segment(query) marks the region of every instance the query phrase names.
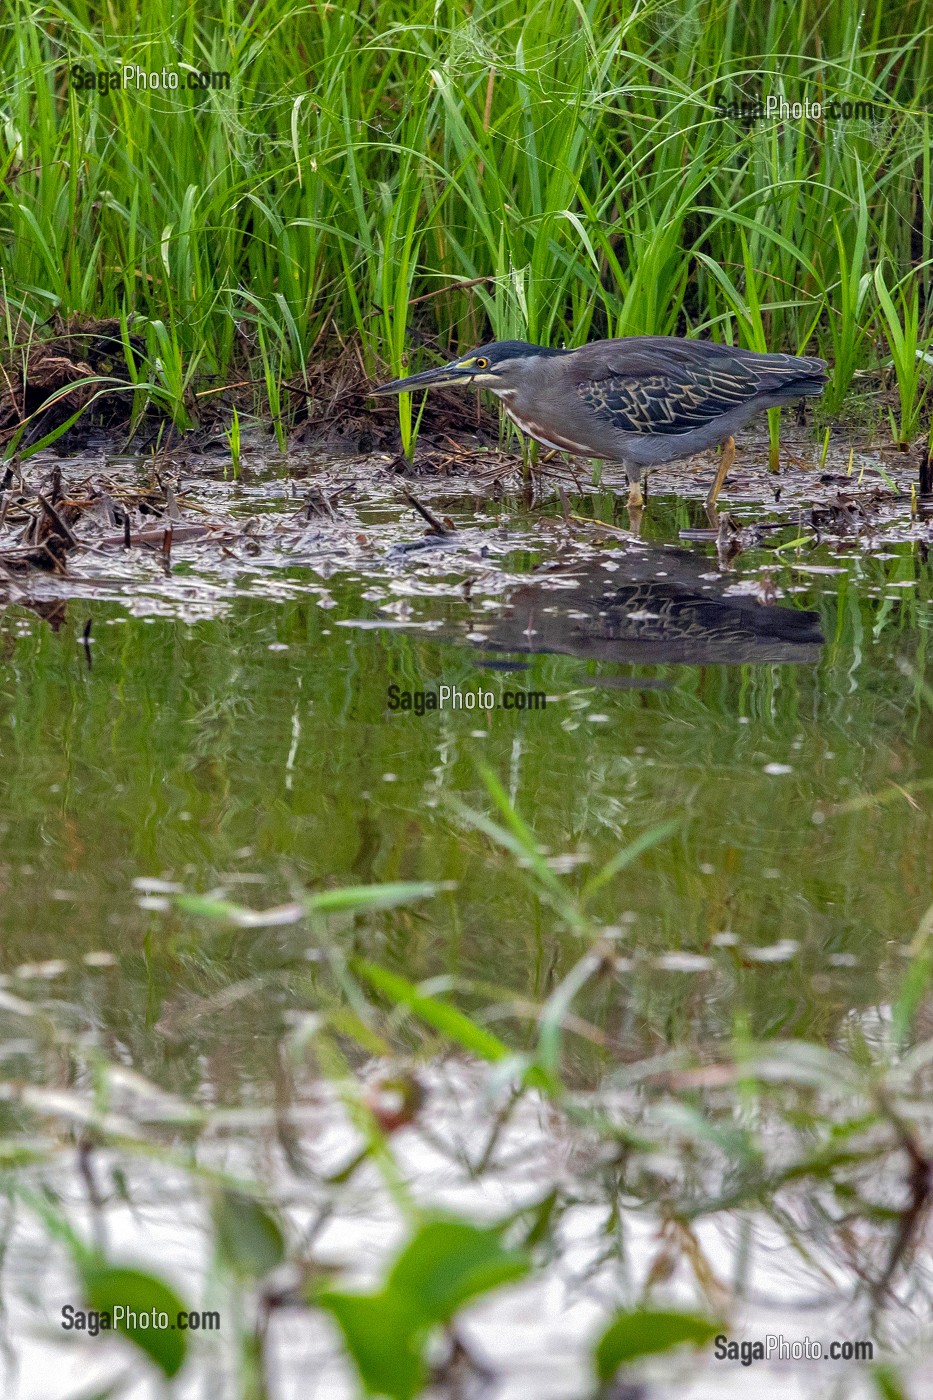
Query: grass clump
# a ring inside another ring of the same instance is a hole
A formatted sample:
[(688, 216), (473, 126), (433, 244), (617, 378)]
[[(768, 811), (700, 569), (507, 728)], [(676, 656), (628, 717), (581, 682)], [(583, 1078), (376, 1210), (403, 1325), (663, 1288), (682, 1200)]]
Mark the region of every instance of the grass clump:
[[(125, 354), (136, 394), (190, 428), (219, 400), (204, 393), (231, 383), (273, 422), (280, 444), (297, 411), (307, 412), (310, 364), (350, 336), (357, 340), (364, 372), (404, 372), (413, 346), (441, 354), (492, 335), (571, 345), (602, 334), (683, 333), (790, 350), (817, 349), (835, 363), (830, 406), (840, 406), (858, 370), (889, 367), (899, 392), (898, 440), (913, 436), (928, 378), (930, 248), (929, 74), (932, 32), (911, 3), (876, 4), (861, 13), (814, 3), (750, 16), (706, 1), (621, 14), (604, 0), (574, 7), (543, 0), (506, 0), (465, 17), (459, 5), (365, 5), (357, 11), (279, 0), (256, 12), (225, 3), (177, 10), (158, 0), (98, 7), (15, 1), (0, 28), (6, 87), (0, 110), (0, 270), (7, 374), (12, 384), (34, 339), (89, 318), (111, 318), (139, 343)], [(725, 115), (731, 103), (769, 96), (822, 105), (824, 116), (748, 122)], [(124, 65), (179, 74), (180, 88), (80, 88), (73, 73), (119, 73)], [(402, 442), (410, 451), (416, 428), (410, 403), (401, 401)], [(203, 88), (199, 74), (230, 74)]]

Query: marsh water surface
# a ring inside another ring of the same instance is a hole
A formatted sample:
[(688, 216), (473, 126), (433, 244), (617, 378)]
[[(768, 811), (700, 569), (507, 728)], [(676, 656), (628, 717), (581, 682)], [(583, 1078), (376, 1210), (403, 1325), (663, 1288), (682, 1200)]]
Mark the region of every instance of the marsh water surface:
[[(566, 520), (559, 500), (536, 504), (436, 484), (426, 496), (457, 533), (433, 538), (391, 485), (322, 514), (302, 510), (315, 468), (295, 487), (286, 466), (205, 487), (206, 509), (221, 501), (244, 525), (237, 539), (173, 545), (170, 562), (141, 550), (83, 555), (66, 576), (11, 579), (0, 625), (0, 920), (4, 995), (34, 1004), (114, 1062), (181, 1100), (244, 1116), (241, 1135), (225, 1129), (223, 1160), (280, 1182), (282, 1202), (305, 1209), (293, 1183), (284, 1187), (269, 1122), (251, 1132), (248, 1113), (286, 1102), (307, 1113), (294, 1132), (339, 1165), (343, 1151), (336, 1104), (322, 1102), (314, 1068), (284, 1053), (298, 1022), (318, 1012), (314, 939), (302, 923), (228, 928), (180, 912), (177, 895), (199, 893), (259, 910), (288, 905), (307, 891), (391, 881), (434, 881), (442, 891), (412, 908), (332, 925), (327, 937), (402, 974), (501, 1008), (490, 1024), (520, 1047), (531, 1034), (533, 1011), (577, 964), (582, 952), (517, 864), (457, 813), (490, 808), (484, 769), (492, 770), (561, 879), (577, 893), (618, 851), (645, 837), (645, 852), (591, 894), (590, 915), (617, 957), (615, 975), (591, 983), (574, 1006), (591, 1033), (567, 1040), (564, 1071), (583, 1094), (607, 1071), (685, 1046), (702, 1055), (736, 1033), (834, 1044), (853, 1034), (877, 1041), (933, 888), (933, 708), (925, 671), (931, 625), (930, 526), (892, 497), (855, 528), (802, 529), (802, 506), (733, 502), (736, 525), (768, 524), (728, 563), (702, 528), (698, 502), (653, 496), (639, 542), (628, 538), (610, 486), (572, 497), (573, 511), (608, 528)], [(573, 1350), (620, 1282), (572, 1285), (540, 1334), (519, 1295), (501, 1304), (521, 1340), (502, 1362), (501, 1395), (527, 1394), (584, 1395)], [(128, 1202), (149, 1211), (154, 1258), (182, 1282), (199, 1268), (196, 1219), (181, 1230), (183, 1187), (135, 1163), (125, 1201), (112, 1200), (111, 1236), (144, 1258), (147, 1230)], [(577, 1170), (570, 1143), (535, 1113), (511, 1126), (535, 1170), (501, 1174), (484, 1198), (492, 1213)], [(2, 1004), (5, 1074), (90, 1101), (93, 1084), (68, 1072), (50, 1039)], [(435, 1058), (421, 1070), (436, 1105), (433, 1134), (477, 1140), (486, 1102), (470, 1065)], [(12, 1396), (71, 1396), (89, 1354), (105, 1378), (116, 1352), (64, 1349), (62, 1335), (29, 1345)], [(344, 1381), (326, 1337), (313, 1342), (320, 1389), (295, 1389), (306, 1339), (296, 1327), (282, 1330), (281, 1393), (335, 1395)], [(387, 1248), (386, 1217), (362, 1204), (333, 1246), (348, 1265)], [(432, 1137), (406, 1149), (405, 1165), (427, 1198), (458, 1200), (453, 1168), (444, 1176)], [(4, 1287), (46, 1312), (69, 1291), (66, 1271), (39, 1301), (26, 1225)], [(54, 1170), (68, 1175), (70, 1130), (49, 1107), (37, 1130), (56, 1146)], [(710, 1377), (681, 1376), (684, 1396), (724, 1392), (722, 1367)], [(600, 1212), (591, 1195), (567, 1258), (594, 1252), (582, 1239)], [(784, 1394), (823, 1395), (811, 1373), (789, 1370)], [(443, 709), (398, 697), (436, 694), (453, 692)], [(542, 1346), (564, 1360), (542, 1370)]]

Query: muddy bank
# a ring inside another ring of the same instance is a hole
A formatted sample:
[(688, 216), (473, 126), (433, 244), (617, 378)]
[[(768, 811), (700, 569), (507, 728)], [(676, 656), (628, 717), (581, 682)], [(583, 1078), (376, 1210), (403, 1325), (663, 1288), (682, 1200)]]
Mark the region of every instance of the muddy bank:
[(743, 446), (713, 527), (702, 505), (712, 463), (706, 458), (652, 474), (648, 507), (637, 521), (626, 510), (627, 482), (621, 470), (603, 470), (597, 483), (581, 462), (554, 458), (526, 477), (520, 459), (498, 450), (421, 455), (421, 474), (414, 476), (390, 453), (334, 458), (307, 451), (276, 457), (255, 440), (244, 451), (235, 476), (231, 462), (191, 451), (140, 457), (112, 454), (62, 460), (47, 453), (5, 473), (0, 501), (0, 608), (25, 608), (55, 630), (73, 621), (89, 666), (93, 655), (91, 602), (115, 601), (138, 615), (174, 615), (189, 621), (221, 615), (238, 598), (312, 601), (321, 610), (333, 609), (346, 586), (356, 589), (358, 602), (336, 625), (429, 632), (472, 649), (477, 666), (500, 671), (521, 670), (529, 653), (563, 654), (597, 666), (606, 684), (646, 686), (664, 683), (641, 674), (644, 666), (817, 662), (824, 640), (806, 600), (811, 582), (858, 574), (858, 559), (876, 559), (880, 578), (856, 583), (870, 597), (885, 592), (884, 575), (907, 549), (922, 573), (933, 538), (933, 522), (897, 454), (849, 453), (816, 465), (798, 456), (776, 477), (763, 470), (764, 442), (750, 438)]
[[(931, 540), (930, 518), (905, 455), (843, 446), (816, 464), (804, 442), (785, 445), (783, 471), (773, 476), (764, 467), (763, 439), (749, 435), (727, 483), (714, 529), (699, 509), (714, 462), (709, 455), (651, 473), (645, 518), (633, 521), (625, 507), (626, 482), (620, 469), (605, 466), (595, 474), (589, 463), (548, 454), (529, 474), (517, 456), (497, 449), (420, 450), (414, 467), (390, 452), (336, 458), (308, 450), (277, 456), (259, 439), (246, 443), (239, 464), (189, 448), (145, 457), (105, 452), (65, 459), (47, 452), (7, 466), (0, 483), (0, 580), (28, 591), (43, 574), (67, 595), (70, 580), (106, 580), (118, 573), (158, 569), (167, 580), (178, 570), (210, 568), (223, 575), (248, 562), (253, 567), (342, 560), (375, 570), (407, 559), (420, 568), (432, 553), (443, 550), (445, 570), (502, 552), (502, 542), (527, 544), (551, 557), (572, 540), (617, 546), (639, 531), (649, 540), (666, 509), (679, 499), (687, 518), (678, 532), (683, 542), (713, 552), (724, 569), (749, 549), (784, 549), (791, 527), (797, 531), (796, 548), (806, 551), (823, 543), (879, 551), (887, 542), (913, 540), (924, 550)], [(484, 502), (494, 513), (485, 521)], [(463, 511), (476, 519), (466, 526)]]

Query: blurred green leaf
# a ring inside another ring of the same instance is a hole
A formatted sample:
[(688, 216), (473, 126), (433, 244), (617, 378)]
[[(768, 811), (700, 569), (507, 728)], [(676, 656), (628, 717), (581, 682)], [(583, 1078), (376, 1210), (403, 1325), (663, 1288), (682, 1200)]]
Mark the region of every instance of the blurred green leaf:
[(921, 921), (910, 947), (911, 959), (892, 1008), (892, 1040), (901, 1051), (906, 1047), (913, 1029), (917, 1013), (922, 1003), (933, 978), (933, 906), (929, 907)]
[(471, 1298), (524, 1276), (530, 1267), (528, 1255), (504, 1246), (497, 1230), (453, 1220), (437, 1220), (424, 1225), (405, 1248), (388, 1275), (387, 1287), (410, 1297), (412, 1304), (424, 1317), (436, 1322), (448, 1322), (456, 1310)]
[(252, 1199), (232, 1191), (224, 1191), (216, 1198), (213, 1208), (216, 1244), (220, 1258), (232, 1272), (242, 1277), (261, 1278), (283, 1260), (285, 1252), (284, 1239), (278, 1223), (271, 1213)]
[(390, 882), (381, 885), (358, 886), (318, 892), (305, 898), (305, 906), (310, 913), (377, 910), (386, 909), (428, 898), (456, 887), (454, 882)]
[(908, 1400), (908, 1396), (895, 1369), (887, 1365), (878, 1365), (872, 1369), (871, 1375), (876, 1389), (881, 1400)]
[(751, 1046), (741, 1060), (742, 1072), (765, 1083), (790, 1084), (839, 1092), (843, 1090), (856, 1091), (862, 1086), (863, 1076), (857, 1066), (847, 1057), (816, 1043), (797, 1040), (777, 1040)]
[(902, 1051), (908, 1043), (918, 1010), (922, 1004), (933, 979), (933, 947), (923, 947), (911, 960), (892, 1009), (891, 1036), (896, 1047)]
[(603, 959), (598, 952), (590, 952), (576, 964), (550, 995), (542, 1008), (539, 1019), (538, 1049), (537, 1060), (546, 1074), (556, 1079), (559, 1070), (564, 1018), (569, 1014), (573, 1000), (600, 967)]
[(663, 1352), (685, 1343), (698, 1347), (705, 1345), (721, 1328), (721, 1322), (690, 1313), (661, 1310), (641, 1310), (618, 1315), (605, 1331), (596, 1346), (595, 1358), (598, 1375), (602, 1381), (610, 1380), (621, 1366), (638, 1358)]
[(525, 1066), (521, 1056), (493, 1033), (475, 1023), (471, 1018), (449, 1003), (424, 993), (406, 979), (364, 959), (356, 959), (350, 964), (354, 972), (397, 1004), (407, 1007), (413, 1014), (447, 1038), (483, 1060), (504, 1065), (512, 1062), (522, 1070), (524, 1083), (550, 1094), (559, 1094), (561, 1087), (559, 1081), (546, 1069), (538, 1065)]
[(455, 887), (451, 882), (396, 882), (379, 885), (351, 887), (321, 891), (307, 896), (300, 902), (294, 902), (263, 910), (254, 910), (226, 899), (190, 894), (178, 895), (175, 900), (176, 907), (186, 913), (218, 920), (246, 928), (270, 927), (296, 923), (308, 915), (327, 913), (385, 910), (426, 898)]
[(353, 971), (397, 1004), (405, 1006), (434, 1029), (484, 1060), (495, 1062), (512, 1054), (511, 1049), (493, 1033), (477, 1025), (464, 1013), (449, 1003), (422, 993), (415, 985), (400, 976), (360, 958), (351, 964)]
[(683, 825), (682, 820), (672, 820), (661, 824), (644, 833), (618, 852), (584, 885), (580, 898), (582, 903), (588, 902), (595, 894), (645, 852), (680, 830)]
[(654, 1110), (654, 1118), (670, 1127), (682, 1142), (711, 1145), (718, 1148), (735, 1163), (749, 1164), (760, 1159), (760, 1152), (748, 1127), (728, 1120), (720, 1121), (690, 1104), (674, 1100), (659, 1104)]
[[(479, 764), (480, 771), (489, 793), (507, 824), (507, 831), (493, 823), (484, 824), (482, 828), (516, 854), (522, 854), (541, 883), (562, 898), (566, 898), (560, 879), (550, 867), (540, 850), (537, 838), (521, 817), (491, 768), (485, 764)], [(473, 813), (474, 823), (480, 814)]]
[(524, 1244), (526, 1248), (531, 1248), (546, 1238), (551, 1228), (552, 1222), (560, 1195), (559, 1188), (555, 1187), (535, 1206), (529, 1210), (525, 1209), (518, 1214), (526, 1218), (530, 1216), (527, 1232), (524, 1238)]
[(334, 1315), (369, 1396), (389, 1396), (393, 1400), (411, 1400), (422, 1390), (426, 1372), (423, 1356), (424, 1335), (429, 1324), (425, 1319), (412, 1312), (406, 1296), (389, 1290), (370, 1295), (348, 1293), (329, 1289), (315, 1292), (313, 1301)]
[[(178, 1312), (185, 1309), (185, 1304), (169, 1286), (154, 1276), (136, 1269), (102, 1265), (87, 1267), (83, 1272), (82, 1278), (86, 1300), (91, 1309), (110, 1314), (114, 1327), (150, 1357), (167, 1377), (173, 1377), (180, 1369), (186, 1357), (186, 1332), (175, 1327)], [(167, 1326), (154, 1326), (153, 1321), (161, 1313), (167, 1320)], [(145, 1313), (149, 1325), (139, 1327), (138, 1322)]]
[(406, 1245), (391, 1268), (383, 1290), (369, 1294), (355, 1294), (327, 1288), (312, 1293), (311, 1301), (333, 1313), (369, 1394), (409, 1400), (419, 1393), (425, 1383), (424, 1345), (432, 1327), (448, 1322), (464, 1303), (496, 1287), (523, 1277), (531, 1266), (526, 1253), (504, 1246), (498, 1229), (478, 1227), (458, 1220), (432, 1220), (423, 1225)]
[(328, 1011), (327, 1025), (344, 1037), (352, 1038), (369, 1053), (376, 1056), (391, 1057), (392, 1051), (388, 1042), (371, 1027), (367, 1025), (355, 1011), (349, 1008), (338, 1008)]
[(244, 928), (262, 928), (296, 923), (305, 916), (304, 905), (294, 903), (263, 910), (254, 910), (231, 901), (204, 896), (182, 894), (175, 898), (176, 907), (185, 913), (229, 923)]

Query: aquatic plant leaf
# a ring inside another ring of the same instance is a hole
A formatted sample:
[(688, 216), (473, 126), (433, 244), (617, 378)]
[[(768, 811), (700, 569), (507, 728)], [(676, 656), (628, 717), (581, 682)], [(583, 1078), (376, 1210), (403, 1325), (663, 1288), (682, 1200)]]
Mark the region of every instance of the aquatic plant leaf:
[(888, 1365), (883, 1364), (872, 1368), (871, 1375), (880, 1400), (908, 1400), (907, 1393), (896, 1370)]
[(701, 1111), (692, 1105), (678, 1101), (670, 1101), (660, 1104), (654, 1111), (654, 1117), (673, 1131), (682, 1142), (711, 1145), (718, 1148), (734, 1161), (749, 1164), (759, 1159), (760, 1153), (748, 1128), (728, 1121), (721, 1122)]
[(585, 885), (581, 894), (581, 902), (586, 902), (601, 889), (649, 849), (676, 833), (683, 825), (682, 820), (672, 820), (663, 823), (643, 833), (609, 860)]
[(185, 894), (176, 897), (174, 905), (185, 913), (221, 921), (245, 928), (262, 928), (296, 923), (304, 917), (305, 911), (303, 905), (294, 903), (263, 910), (255, 910), (224, 899)]
[(223, 1191), (214, 1202), (213, 1213), (217, 1250), (222, 1261), (237, 1275), (256, 1278), (262, 1277), (283, 1260), (285, 1252), (284, 1240), (279, 1224), (271, 1213), (252, 1199), (233, 1191)]
[[(174, 1376), (184, 1363), (187, 1347), (186, 1332), (176, 1326), (178, 1313), (186, 1307), (173, 1289), (153, 1275), (130, 1268), (101, 1265), (87, 1267), (83, 1273), (84, 1290), (88, 1306), (98, 1312), (110, 1314), (115, 1332), (120, 1332), (149, 1356), (168, 1378)], [(166, 1320), (164, 1327), (153, 1325), (155, 1318)], [(148, 1325), (138, 1325), (145, 1318)]]
[[(392, 1052), (388, 1042), (366, 1023), (353, 1010), (337, 1008), (328, 1012), (327, 1023), (331, 1029), (343, 1036), (353, 1039), (372, 1055), (389, 1057)], [(320, 1030), (321, 1024), (319, 1020), (316, 1030)]]
[(570, 1011), (573, 1000), (589, 980), (600, 968), (602, 959), (600, 954), (591, 952), (578, 962), (549, 996), (540, 1014), (537, 1058), (541, 1067), (548, 1075), (556, 1077), (559, 1067), (564, 1019)]
[(434, 896), (435, 894), (456, 888), (453, 882), (388, 882), (380, 885), (355, 886), (323, 891), (308, 896), (305, 901), (306, 910), (313, 913), (386, 909)]
[[(521, 817), (515, 805), (510, 799), (492, 769), (487, 764), (479, 764), (480, 772), (492, 799), (506, 822), (508, 833), (492, 824), (486, 829), (498, 833), (501, 842), (514, 851), (521, 851), (542, 884), (563, 895), (563, 888), (559, 878), (547, 863), (539, 848), (535, 835)], [(505, 839), (509, 833), (513, 841)]]
[(493, 1033), (478, 1025), (456, 1007), (440, 999), (421, 993), (417, 987), (406, 979), (365, 960), (355, 960), (352, 965), (354, 971), (397, 1004), (405, 1006), (434, 1029), (484, 1060), (495, 1062), (512, 1055), (511, 1049)]
[(356, 959), (351, 965), (355, 973), (396, 1003), (405, 1007), (438, 1032), (478, 1057), (512, 1071), (510, 1079), (520, 1078), (524, 1084), (554, 1095), (559, 1094), (562, 1086), (553, 1074), (544, 1066), (530, 1062), (485, 1028), (476, 1024), (471, 1018), (449, 1003), (421, 992), (415, 985), (403, 978), (363, 959)]
[(300, 922), (308, 914), (385, 910), (426, 898), (454, 887), (451, 882), (390, 882), (382, 885), (358, 886), (317, 892), (308, 896), (300, 902), (294, 902), (263, 910), (255, 910), (226, 899), (190, 894), (179, 894), (175, 900), (176, 907), (186, 913), (218, 920), (246, 928), (272, 927)]
[(425, 1381), (424, 1346), (431, 1328), (449, 1321), (460, 1306), (479, 1295), (524, 1276), (531, 1265), (526, 1253), (506, 1247), (497, 1228), (479, 1228), (466, 1222), (450, 1219), (429, 1221), (420, 1228), (398, 1256), (381, 1291), (368, 1294), (355, 1294), (326, 1288), (312, 1292), (311, 1301), (333, 1313), (369, 1394), (407, 1400), (420, 1393)]
[(454, 1220), (436, 1220), (423, 1226), (405, 1248), (390, 1272), (387, 1287), (409, 1295), (413, 1305), (427, 1319), (445, 1323), (468, 1300), (503, 1284), (524, 1277), (530, 1266), (528, 1255), (503, 1244), (499, 1231)]
[(369, 1395), (390, 1397), (394, 1400), (412, 1400), (422, 1389), (425, 1379), (423, 1353), (425, 1320), (412, 1311), (406, 1296), (388, 1289), (377, 1294), (355, 1294), (332, 1290), (320, 1290), (313, 1295), (313, 1302), (331, 1313), (343, 1333), (346, 1345)]
[(639, 1310), (618, 1315), (599, 1339), (595, 1351), (596, 1368), (601, 1381), (610, 1380), (621, 1366), (638, 1358), (663, 1352), (685, 1343), (698, 1347), (706, 1344), (721, 1329), (722, 1323), (696, 1314), (663, 1310)]
[(922, 919), (910, 947), (911, 959), (892, 1008), (891, 1027), (892, 1040), (899, 1049), (903, 1049), (907, 1044), (915, 1022), (916, 1016), (933, 978), (933, 906), (930, 906)]
[(845, 1056), (818, 1044), (799, 1040), (776, 1040), (752, 1047), (749, 1054), (740, 1062), (743, 1071), (765, 1083), (788, 1084), (838, 1091), (844, 1086), (854, 1091), (861, 1087), (863, 1077), (858, 1067)]
[[(97, 400), (106, 395), (125, 393), (129, 387), (120, 380), (105, 376), (92, 375), (77, 380), (73, 380), (52, 394), (26, 419), (19, 426), (19, 431), (14, 440), (14, 450), (18, 447), (23, 430), (32, 419), (36, 419), (60, 402), (74, 396), (75, 392), (96, 384), (103, 384), (108, 387), (95, 391), (77, 410), (48, 432), (19, 450), (18, 455), (20, 462), (25, 461), (51, 445), (66, 433)], [(155, 389), (156, 385), (139, 385), (148, 388)]]

